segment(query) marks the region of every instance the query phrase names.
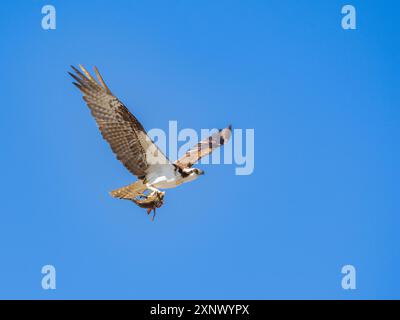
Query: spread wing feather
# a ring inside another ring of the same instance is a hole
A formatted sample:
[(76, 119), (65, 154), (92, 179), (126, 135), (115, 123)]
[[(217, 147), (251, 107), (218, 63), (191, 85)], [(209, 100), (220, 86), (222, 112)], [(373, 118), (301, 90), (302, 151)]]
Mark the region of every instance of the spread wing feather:
[(86, 69), (80, 66), (81, 71), (72, 66), (75, 74), (69, 73), (75, 80), (74, 85), (78, 87), (83, 94), (83, 97), (97, 123), (103, 137), (109, 144), (116, 156), (131, 173), (139, 177), (145, 176), (151, 164), (169, 164), (169, 161), (147, 135), (145, 130), (142, 125), (116, 97), (111, 92), (100, 75), (99, 71), (95, 67), (95, 72), (99, 82), (94, 79)]
[(203, 140), (198, 143), (188, 151), (180, 158), (174, 164), (182, 168), (189, 168), (203, 157), (209, 154), (227, 142), (230, 138), (232, 130), (231, 126), (226, 128), (215, 133), (206, 139)]

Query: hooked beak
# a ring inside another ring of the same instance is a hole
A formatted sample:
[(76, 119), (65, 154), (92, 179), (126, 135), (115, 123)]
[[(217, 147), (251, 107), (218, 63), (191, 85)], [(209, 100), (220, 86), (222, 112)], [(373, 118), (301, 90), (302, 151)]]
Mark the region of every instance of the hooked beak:
[(199, 170), (199, 175), (204, 175), (206, 173), (202, 170)]

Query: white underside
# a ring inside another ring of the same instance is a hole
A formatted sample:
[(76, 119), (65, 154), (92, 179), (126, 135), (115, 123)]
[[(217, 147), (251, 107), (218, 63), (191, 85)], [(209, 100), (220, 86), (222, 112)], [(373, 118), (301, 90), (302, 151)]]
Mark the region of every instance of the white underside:
[(174, 166), (170, 165), (153, 165), (151, 169), (146, 176), (146, 184), (152, 186), (156, 188), (165, 189), (174, 188), (183, 183), (191, 181), (197, 178), (197, 175), (191, 175), (183, 179), (179, 172), (175, 170)]

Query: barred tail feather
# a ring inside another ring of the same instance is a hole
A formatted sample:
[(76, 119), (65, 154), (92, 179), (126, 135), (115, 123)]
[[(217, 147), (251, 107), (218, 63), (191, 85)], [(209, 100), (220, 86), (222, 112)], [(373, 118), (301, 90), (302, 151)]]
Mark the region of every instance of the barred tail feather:
[(143, 193), (147, 188), (146, 187), (142, 180), (139, 180), (134, 183), (112, 191), (111, 190), (110, 195), (115, 198), (131, 200)]

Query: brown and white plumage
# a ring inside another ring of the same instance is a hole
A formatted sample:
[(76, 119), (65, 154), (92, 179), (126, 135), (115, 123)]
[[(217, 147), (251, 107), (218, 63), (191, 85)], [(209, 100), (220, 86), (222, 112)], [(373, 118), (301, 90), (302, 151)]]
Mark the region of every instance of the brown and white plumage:
[(147, 135), (145, 130), (141, 124), (118, 99), (111, 92), (105, 84), (96, 67), (95, 71), (102, 86), (80, 65), (82, 72), (72, 66), (76, 74), (68, 73), (77, 81), (73, 83), (80, 89), (83, 94), (83, 98), (86, 102), (99, 127), (101, 133), (105, 140), (109, 143), (111, 148), (117, 157), (131, 173), (139, 177), (145, 176), (151, 162), (157, 163), (169, 164), (168, 160), (157, 146), (151, 140)]
[[(96, 81), (84, 67), (80, 65), (81, 71), (72, 66), (76, 74), (68, 72), (75, 80), (74, 85), (78, 87), (98, 126), (103, 137), (109, 144), (116, 156), (130, 172), (138, 177), (138, 181), (128, 186), (110, 192), (113, 197), (132, 200), (141, 207), (148, 209), (148, 213), (153, 209), (160, 207), (163, 203), (164, 193), (156, 188), (172, 188), (185, 182), (193, 180), (203, 172), (198, 169), (190, 167), (200, 159), (209, 154), (229, 140), (231, 133), (231, 127), (219, 131), (208, 138), (200, 142), (174, 163), (171, 163), (163, 153), (148, 136), (142, 125), (135, 116), (131, 114), (124, 104), (115, 97), (105, 83), (98, 70), (94, 68), (98, 80)], [(143, 194), (149, 190), (150, 194)]]
[(188, 151), (179, 159), (174, 163), (182, 168), (190, 168), (194, 164), (198, 162), (201, 158), (208, 155), (218, 148), (224, 144), (230, 139), (231, 133), (231, 126), (227, 127), (227, 128), (220, 130), (209, 137), (203, 140), (198, 143)]

